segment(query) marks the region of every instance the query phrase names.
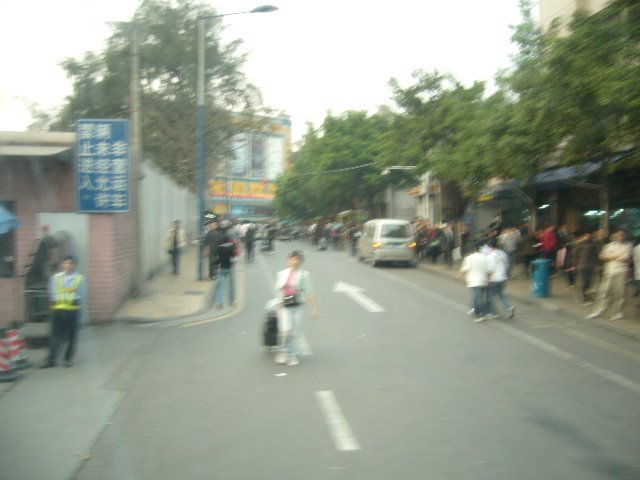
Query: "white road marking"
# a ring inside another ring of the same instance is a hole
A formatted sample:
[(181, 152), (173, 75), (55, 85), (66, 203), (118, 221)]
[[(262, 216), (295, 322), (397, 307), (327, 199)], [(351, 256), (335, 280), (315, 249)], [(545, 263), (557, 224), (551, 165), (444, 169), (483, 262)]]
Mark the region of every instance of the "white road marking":
[[(632, 380), (606, 369), (597, 366), (585, 361), (574, 355), (546, 342), (504, 323), (498, 322), (491, 322), (487, 324), (524, 341), (533, 346), (564, 360), (569, 362), (606, 380), (611, 383), (624, 388), (636, 394), (640, 394), (640, 385)], [(459, 311), (467, 311), (468, 307), (437, 293), (416, 285), (408, 281), (387, 272), (375, 271), (376, 274), (392, 279), (398, 283), (406, 286), (432, 299), (449, 306)]]
[(345, 293), (353, 300), (368, 311), (372, 313), (378, 313), (383, 312), (386, 310), (362, 293), (364, 289), (344, 282), (339, 281), (334, 285), (333, 292), (338, 293)]
[(568, 361), (612, 383), (629, 390), (636, 394), (640, 394), (640, 384), (606, 369), (594, 365), (588, 362), (582, 360), (578, 357), (517, 329), (508, 325), (501, 323), (492, 323), (493, 326), (503, 331), (555, 356)]
[(317, 391), (315, 394), (325, 418), (327, 424), (337, 450), (344, 451), (351, 451), (360, 450), (361, 448), (345, 418), (334, 394), (332, 391)]

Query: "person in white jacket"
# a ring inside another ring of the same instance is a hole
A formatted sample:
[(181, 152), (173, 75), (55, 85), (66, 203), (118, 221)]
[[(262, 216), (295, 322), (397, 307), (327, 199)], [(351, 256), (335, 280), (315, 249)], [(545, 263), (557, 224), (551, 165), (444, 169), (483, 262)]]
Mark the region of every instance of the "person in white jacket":
[(299, 364), (298, 358), (300, 338), (302, 334), (303, 316), (303, 306), (308, 302), (312, 319), (316, 319), (318, 315), (318, 310), (310, 273), (301, 268), (304, 261), (304, 255), (302, 251), (296, 250), (289, 255), (289, 268), (277, 272), (275, 287), (277, 297), (280, 301), (280, 311), (278, 317), (278, 328), (281, 338), (281, 348), (275, 358), (276, 363), (292, 366)]
[(492, 250), (487, 257), (489, 265), (489, 279), (487, 309), (489, 317), (499, 317), (497, 306), (498, 299), (505, 308), (509, 319), (513, 318), (515, 312), (515, 308), (504, 292), (505, 287), (508, 279), (510, 260), (507, 254), (501, 247), (500, 243), (493, 239), (488, 243)]
[(487, 319), (487, 307), (486, 296), (488, 283), (489, 267), (487, 256), (481, 252), (483, 245), (477, 242), (475, 251), (464, 258), (461, 266), (460, 273), (464, 276), (467, 285), (471, 290), (473, 294), (473, 307), (468, 313), (476, 316), (476, 322), (480, 322)]

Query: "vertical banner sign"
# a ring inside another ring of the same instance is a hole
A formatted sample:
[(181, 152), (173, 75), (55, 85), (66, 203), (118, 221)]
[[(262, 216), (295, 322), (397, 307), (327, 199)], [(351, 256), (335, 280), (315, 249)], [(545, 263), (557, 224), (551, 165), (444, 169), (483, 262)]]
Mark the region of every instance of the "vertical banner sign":
[(229, 164), (229, 174), (233, 176), (244, 176), (247, 174), (248, 166), (248, 135), (244, 133), (233, 135), (230, 143), (231, 157)]
[(264, 178), (266, 167), (266, 135), (260, 134), (253, 134), (251, 142), (251, 163), (250, 176), (254, 178)]
[(103, 120), (91, 119), (82, 119), (77, 122), (76, 167), (76, 184), (78, 208), (78, 212), (128, 212), (130, 208), (130, 181), (131, 175), (130, 160), (129, 121), (108, 119)]

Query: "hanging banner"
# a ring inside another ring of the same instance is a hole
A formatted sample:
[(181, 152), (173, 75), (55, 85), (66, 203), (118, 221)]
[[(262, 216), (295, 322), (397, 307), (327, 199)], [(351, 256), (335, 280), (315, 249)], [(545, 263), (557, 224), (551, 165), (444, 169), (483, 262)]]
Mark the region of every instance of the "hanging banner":
[(107, 213), (126, 212), (130, 211), (130, 159), (129, 120), (100, 119), (82, 119), (77, 121), (76, 165), (76, 183), (78, 212), (103, 212)]

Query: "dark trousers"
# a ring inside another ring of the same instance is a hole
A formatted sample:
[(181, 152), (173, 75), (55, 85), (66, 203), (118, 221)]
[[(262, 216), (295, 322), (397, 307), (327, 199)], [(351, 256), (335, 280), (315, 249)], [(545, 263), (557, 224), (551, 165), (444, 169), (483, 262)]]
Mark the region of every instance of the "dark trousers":
[(173, 272), (171, 273), (177, 274), (181, 273), (180, 272), (180, 268), (181, 250), (180, 248), (175, 248), (171, 250), (170, 250)]
[(246, 261), (249, 263), (254, 261), (255, 254), (254, 253), (254, 242), (252, 241), (249, 241), (245, 242), (245, 249)]
[(488, 313), (487, 308), (487, 287), (483, 286), (479, 286), (477, 287), (471, 287), (473, 295), (473, 303), (475, 314), (480, 317), (485, 315)]
[(67, 361), (72, 361), (74, 357), (76, 348), (80, 310), (53, 310), (53, 314), (48, 361), (51, 363), (56, 363), (59, 351), (66, 341), (67, 346), (64, 358)]
[(445, 248), (443, 252), (445, 264), (450, 267), (451, 267), (453, 262), (452, 249), (448, 248)]
[(208, 275), (210, 279), (214, 279), (217, 277), (218, 271), (218, 260), (217, 251), (211, 252), (208, 258), (209, 260), (209, 275)]
[(589, 293), (590, 287), (591, 289), (593, 270), (591, 269), (579, 269), (578, 272), (581, 278), (582, 282), (581, 289), (582, 297), (583, 301), (589, 301), (593, 299)]
[(497, 305), (499, 300), (506, 309), (510, 309), (514, 307), (504, 293), (504, 291), (507, 281), (498, 281), (496, 282), (490, 282), (487, 292), (487, 300), (486, 309), (488, 313), (498, 314)]

